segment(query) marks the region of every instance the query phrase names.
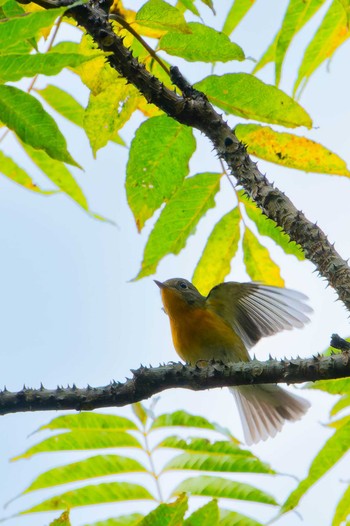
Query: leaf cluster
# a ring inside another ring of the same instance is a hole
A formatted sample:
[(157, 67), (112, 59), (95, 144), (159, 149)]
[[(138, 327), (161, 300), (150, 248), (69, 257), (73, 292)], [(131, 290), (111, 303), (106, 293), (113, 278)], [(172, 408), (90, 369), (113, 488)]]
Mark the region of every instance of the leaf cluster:
[[(182, 250), (204, 216), (213, 208), (226, 174), (222, 167), (215, 173), (191, 173), (190, 164), (197, 147), (196, 138), (191, 130), (168, 118), (155, 106), (148, 104), (132, 85), (126, 84), (106, 62), (106, 55), (96, 49), (90, 37), (77, 30), (76, 41), (65, 41), (55, 44), (55, 39), (71, 21), (60, 8), (45, 11), (30, 4), (23, 7), (14, 0), (2, 0), (0, 8), (0, 117), (4, 127), (14, 132), (19, 141), (19, 154), (15, 159), (0, 151), (1, 171), (4, 175), (29, 190), (44, 194), (63, 192), (94, 217), (102, 218), (91, 213), (87, 200), (75, 176), (84, 161), (72, 159), (65, 136), (55, 122), (58, 114), (80, 128), (89, 140), (93, 156), (110, 141), (122, 146), (125, 142), (120, 135), (125, 125), (139, 112), (145, 120), (137, 129), (130, 147), (126, 181), (127, 198), (139, 232), (156, 212), (161, 210), (148, 238), (138, 278), (154, 273), (161, 259), (170, 254), (177, 254)], [(247, 60), (241, 46), (232, 40), (231, 35), (253, 7), (254, 1), (234, 0), (220, 32), (202, 21), (208, 17), (208, 6), (215, 16), (214, 3), (205, 0), (197, 7), (193, 0), (179, 1), (175, 7), (162, 0), (148, 0), (138, 12), (127, 8), (119, 1), (112, 6), (111, 13), (119, 15), (113, 25), (115, 31), (149, 71), (170, 88), (172, 84), (166, 72), (174, 59), (211, 64), (226, 63), (227, 73), (196, 79), (195, 88), (204, 91), (213, 105), (225, 112), (232, 121), (238, 138), (248, 146), (248, 154), (293, 169), (350, 177), (344, 160), (324, 146), (308, 138), (271, 127), (276, 125), (288, 129), (312, 126), (312, 119), (299, 102), (278, 87), (287, 51), (292, 41), (323, 5), (325, 0), (290, 0), (280, 28), (276, 28), (276, 37), (250, 74), (240, 72), (240, 62)], [(280, 285), (284, 283), (278, 266), (254, 232), (270, 237), (287, 253), (303, 259), (301, 250), (250, 202), (237, 192), (236, 206), (221, 217), (213, 227), (193, 275), (194, 283), (205, 292), (229, 274), (232, 260), (241, 248), (247, 273), (251, 279)], [(306, 83), (314, 72), (349, 37), (348, 14), (345, 3), (334, 0), (305, 51), (293, 92)], [(84, 106), (67, 91), (52, 83), (41, 89), (36, 87), (38, 78), (58, 75), (66, 67), (89, 91), (89, 102)], [(16, 159), (28, 158), (52, 183), (53, 190), (42, 189)], [(272, 61), (275, 66), (275, 86), (265, 83), (256, 76), (257, 71)], [(23, 78), (32, 78), (27, 89), (23, 89)], [(144, 41), (150, 38), (152, 50)]]
[[(111, 414), (85, 413), (57, 417), (38, 431), (49, 430), (54, 433), (12, 460), (28, 459), (40, 453), (84, 452), (86, 457), (81, 460), (53, 468), (39, 475), (20, 495), (51, 489), (62, 491), (19, 514), (24, 515), (46, 511), (62, 511), (61, 516), (50, 524), (69, 524), (69, 511), (76, 508), (100, 504), (130, 502), (130, 513), (125, 516), (114, 516), (105, 521), (92, 523), (86, 526), (129, 525), (193, 526), (206, 524), (225, 526), (231, 525), (260, 526), (259, 522), (233, 510), (220, 507), (219, 500), (225, 497), (232, 506), (237, 501), (259, 503), (276, 507), (277, 503), (273, 496), (259, 487), (236, 480), (236, 476), (242, 473), (267, 477), (277, 474), (272, 468), (240, 445), (228, 430), (199, 416), (195, 416), (183, 411), (156, 416), (139, 403), (133, 406), (135, 420)], [(175, 471), (184, 473), (185, 477), (165, 498), (163, 480), (166, 475)], [(207, 503), (188, 514), (189, 501), (195, 497), (204, 497)], [(146, 515), (138, 512), (137, 501), (148, 501), (152, 510)], [(135, 458), (120, 452), (126, 449), (135, 453)], [(189, 436), (190, 429), (197, 431), (195, 436)], [(67, 485), (73, 483), (76, 487), (67, 490)], [(108, 477), (108, 481), (99, 482), (102, 477)], [(203, 438), (203, 432), (212, 439)], [(179, 434), (173, 434), (176, 428)], [(154, 466), (162, 464), (158, 469)]]
[[(350, 404), (350, 379), (347, 378), (332, 380), (323, 380), (307, 384), (306, 388), (318, 390), (322, 391), (331, 395), (341, 395), (334, 404), (330, 411), (331, 422), (327, 425), (333, 432), (332, 436), (328, 439), (324, 445), (312, 461), (307, 475), (291, 493), (283, 504), (280, 511), (280, 515), (294, 509), (307, 492), (339, 462), (348, 452), (350, 448), (349, 435), (350, 437), (350, 414), (346, 414), (340, 418), (338, 416), (342, 411), (349, 412)], [(350, 486), (349, 481), (346, 481), (346, 489), (337, 504), (332, 521), (332, 526), (339, 526), (345, 524), (350, 514)], [(331, 347), (325, 351), (326, 356), (334, 353), (334, 349)], [(346, 341), (350, 341), (349, 337)]]

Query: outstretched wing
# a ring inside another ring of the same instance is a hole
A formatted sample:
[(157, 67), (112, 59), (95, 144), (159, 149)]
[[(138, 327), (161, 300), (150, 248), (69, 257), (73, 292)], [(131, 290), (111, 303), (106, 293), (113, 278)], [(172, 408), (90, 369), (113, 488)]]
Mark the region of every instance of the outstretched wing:
[(260, 338), (274, 334), (285, 329), (289, 330), (295, 327), (302, 327), (310, 320), (305, 314), (313, 311), (305, 302), (308, 296), (293, 290), (259, 284), (253, 282), (247, 283), (227, 282), (216, 286), (211, 290), (206, 300), (207, 308), (212, 309), (225, 320), (242, 339), (247, 348), (252, 347)]

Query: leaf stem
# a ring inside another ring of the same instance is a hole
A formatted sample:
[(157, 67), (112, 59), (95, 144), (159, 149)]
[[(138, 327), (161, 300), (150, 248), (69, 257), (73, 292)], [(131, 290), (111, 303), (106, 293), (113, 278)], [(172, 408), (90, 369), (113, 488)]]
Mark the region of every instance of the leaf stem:
[(159, 57), (158, 57), (156, 53), (147, 43), (131, 26), (123, 17), (115, 13), (109, 14), (109, 19), (116, 21), (125, 29), (131, 33), (141, 44), (149, 53), (152, 57), (162, 68), (168, 75), (170, 78), (170, 72), (168, 68)]
[(153, 460), (152, 451), (150, 448), (148, 438), (148, 433), (144, 425), (143, 437), (144, 436), (145, 447), (145, 451), (149, 459), (150, 466), (151, 470), (150, 473), (153, 478), (154, 478), (158, 494), (158, 498), (160, 503), (164, 502), (164, 501), (159, 480), (159, 474), (157, 474), (155, 467), (154, 461)]
[[(55, 40), (62, 21), (63, 16), (60, 16), (56, 24), (49, 42), (47, 48), (45, 52), (46, 52), (50, 51), (53, 45)], [(33, 77), (33, 78), (27, 90), (28, 94), (33, 89), (36, 82), (39, 76), (39, 74), (38, 74)]]

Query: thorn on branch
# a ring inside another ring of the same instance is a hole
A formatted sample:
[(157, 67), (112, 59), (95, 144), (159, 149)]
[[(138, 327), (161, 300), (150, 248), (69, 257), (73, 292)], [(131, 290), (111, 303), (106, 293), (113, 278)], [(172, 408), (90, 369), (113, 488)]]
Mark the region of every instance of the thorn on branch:
[(197, 100), (201, 99), (206, 102), (209, 102), (205, 94), (195, 89), (185, 78), (182, 74), (177, 66), (171, 66), (170, 69), (170, 78), (173, 84), (179, 88), (185, 97), (190, 99)]

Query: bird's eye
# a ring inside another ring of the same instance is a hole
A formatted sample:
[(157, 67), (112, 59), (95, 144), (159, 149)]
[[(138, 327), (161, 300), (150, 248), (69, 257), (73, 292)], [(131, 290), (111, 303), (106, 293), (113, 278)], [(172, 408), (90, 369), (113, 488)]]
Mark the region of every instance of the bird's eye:
[(187, 289), (188, 288), (187, 284), (183, 281), (179, 282), (179, 287), (183, 289)]

